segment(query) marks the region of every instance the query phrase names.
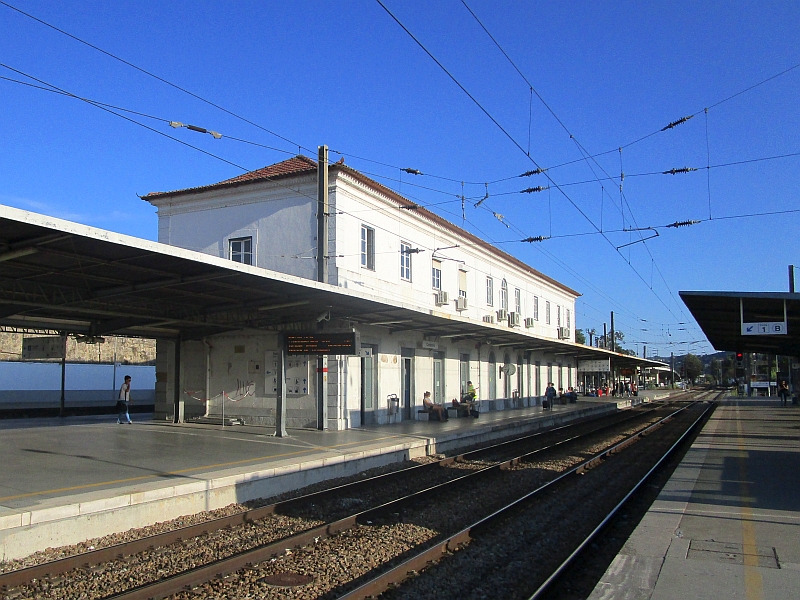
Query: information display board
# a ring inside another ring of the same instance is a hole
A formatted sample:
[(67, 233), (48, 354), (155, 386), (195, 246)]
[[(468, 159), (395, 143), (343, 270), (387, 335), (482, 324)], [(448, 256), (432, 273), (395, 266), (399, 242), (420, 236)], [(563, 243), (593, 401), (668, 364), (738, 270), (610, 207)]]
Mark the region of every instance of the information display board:
[(358, 336), (356, 332), (333, 333), (312, 332), (310, 333), (296, 333), (286, 334), (287, 346), (287, 354), (292, 355), (358, 355)]
[(63, 358), (64, 350), (64, 339), (60, 336), (47, 336), (43, 337), (23, 337), (22, 352), (22, 356), (23, 360), (40, 359)]
[(611, 372), (610, 359), (606, 358), (607, 359), (587, 360), (578, 360), (578, 372), (580, 373)]

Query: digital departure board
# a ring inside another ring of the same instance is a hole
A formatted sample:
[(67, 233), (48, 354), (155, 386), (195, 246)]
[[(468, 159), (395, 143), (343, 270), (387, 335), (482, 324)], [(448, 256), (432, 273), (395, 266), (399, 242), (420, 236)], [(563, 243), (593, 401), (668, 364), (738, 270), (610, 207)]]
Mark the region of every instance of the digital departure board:
[(287, 346), (287, 354), (292, 355), (358, 355), (358, 337), (356, 332), (330, 333), (313, 333), (298, 333), (286, 334)]

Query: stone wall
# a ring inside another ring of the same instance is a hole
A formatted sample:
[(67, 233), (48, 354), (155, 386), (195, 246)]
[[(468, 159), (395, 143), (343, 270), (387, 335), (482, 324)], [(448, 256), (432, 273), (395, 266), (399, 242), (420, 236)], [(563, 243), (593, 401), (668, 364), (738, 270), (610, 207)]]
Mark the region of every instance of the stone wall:
[[(69, 337), (67, 341), (67, 362), (102, 363), (113, 363), (115, 354), (117, 362), (124, 364), (155, 364), (156, 348), (155, 340), (149, 339), (104, 336), (105, 343), (97, 344), (80, 343), (73, 337)], [(9, 361), (17, 361), (21, 360), (23, 334), (17, 333), (0, 332), (0, 360)]]

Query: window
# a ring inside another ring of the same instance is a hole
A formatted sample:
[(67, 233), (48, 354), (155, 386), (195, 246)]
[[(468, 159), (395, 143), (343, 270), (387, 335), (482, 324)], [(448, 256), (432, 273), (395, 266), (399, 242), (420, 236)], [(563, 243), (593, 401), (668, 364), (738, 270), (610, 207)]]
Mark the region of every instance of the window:
[(560, 327), (562, 326), (561, 311), (561, 306), (557, 304), (557, 326)]
[(459, 280), (459, 297), (467, 298), (467, 275), (466, 271), (460, 269), (458, 274)]
[(432, 260), (432, 288), (436, 290), (441, 290), (442, 284), (441, 277), (442, 279), (441, 262), (437, 260)]
[(401, 242), (400, 263), (400, 278), (407, 281), (411, 281), (411, 246), (406, 242)]
[(516, 288), (514, 293), (515, 307), (515, 312), (519, 314), (521, 314), (522, 311), (521, 306), (521, 294), (520, 289)]
[(373, 229), (362, 224), (361, 231), (361, 266), (368, 269), (373, 270), (375, 269), (375, 233)]
[(508, 286), (507, 282), (504, 278), (501, 282), (500, 299), (500, 309), (504, 310), (508, 310)]
[(488, 306), (493, 306), (493, 279), (490, 277), (486, 277), (486, 302)]
[(568, 308), (566, 311), (566, 328), (569, 329), (571, 328), (571, 318), (570, 311)]
[(230, 260), (240, 263), (249, 265), (253, 265), (252, 246), (252, 237), (229, 239), (229, 250)]
[(539, 300), (538, 296), (534, 296), (533, 303), (533, 318), (536, 322), (537, 321), (539, 320)]
[(550, 302), (546, 300), (545, 305), (545, 314), (546, 324), (550, 324), (551, 323), (551, 319)]

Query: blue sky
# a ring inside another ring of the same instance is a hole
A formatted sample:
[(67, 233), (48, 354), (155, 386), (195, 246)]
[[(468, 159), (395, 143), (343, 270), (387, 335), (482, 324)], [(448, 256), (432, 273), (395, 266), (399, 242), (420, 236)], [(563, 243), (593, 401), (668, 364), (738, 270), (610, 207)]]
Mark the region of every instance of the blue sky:
[[(581, 292), (576, 327), (602, 329), (611, 311), (630, 348), (663, 354), (712, 351), (678, 296), (678, 290), (787, 290), (787, 264), (799, 264), (797, 235), (800, 212), (740, 219), (724, 217), (799, 209), (800, 156), (720, 166), (800, 152), (800, 67), (800, 2), (538, 2), (467, 0), (469, 5), (556, 116), (545, 107), (460, 1), (382, 1), (508, 133), (513, 143), (374, 0), (334, 2), (43, 1), (15, 0), (9, 4), (258, 124), (257, 128), (0, 4), (0, 63), (76, 95), (165, 119), (190, 123), (223, 133), (221, 140), (128, 113), (129, 118), (250, 170), (326, 144), (352, 165)], [(0, 203), (155, 240), (156, 212), (136, 195), (212, 183), (242, 173), (239, 168), (78, 100), (0, 79)], [(615, 249), (654, 232), (620, 232), (688, 220), (703, 221), (686, 228), (657, 228), (658, 238)], [(683, 175), (643, 175), (685, 166), (699, 169)], [(2, 66), (0, 76), (36, 83)], [(546, 175), (515, 177), (538, 166), (549, 169)], [(695, 117), (663, 133), (659, 129), (690, 114)], [(543, 193), (519, 194), (523, 188), (550, 185)], [(521, 243), (527, 236), (552, 236), (541, 243)], [(399, 172), (404, 166), (421, 170), (423, 177)], [(235, 141), (232, 137), (279, 149), (275, 150)], [(488, 191), (489, 197), (478, 209), (472, 205)], [(467, 201), (461, 213), (462, 180)]]

